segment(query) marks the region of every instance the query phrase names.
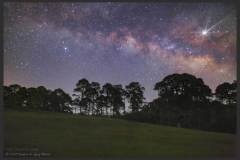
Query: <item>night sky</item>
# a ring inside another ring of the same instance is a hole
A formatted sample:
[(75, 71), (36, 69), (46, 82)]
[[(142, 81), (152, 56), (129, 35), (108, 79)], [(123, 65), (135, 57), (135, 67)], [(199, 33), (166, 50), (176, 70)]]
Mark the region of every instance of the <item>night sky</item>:
[(125, 85), (133, 81), (139, 81), (145, 88), (146, 101), (152, 100), (157, 94), (153, 89), (155, 83), (162, 80), (165, 76), (175, 73), (189, 73), (202, 78), (207, 85), (214, 91), (217, 85), (223, 82), (231, 82), (236, 79), (236, 19), (234, 6), (218, 3), (107, 3), (4, 3), (4, 85), (14, 84), (16, 83), (28, 87), (42, 85), (50, 89), (62, 88), (71, 95), (76, 84), (79, 79), (86, 78), (90, 81), (97, 81), (102, 85), (107, 82)]

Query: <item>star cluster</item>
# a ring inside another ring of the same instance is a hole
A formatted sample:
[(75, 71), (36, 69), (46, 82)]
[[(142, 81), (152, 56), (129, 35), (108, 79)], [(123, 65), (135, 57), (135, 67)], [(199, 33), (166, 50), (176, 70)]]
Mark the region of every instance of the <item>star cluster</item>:
[(148, 102), (157, 96), (153, 89), (154, 84), (169, 74), (186, 72), (200, 77), (214, 90), (217, 85), (223, 82), (231, 82), (236, 79), (236, 15), (234, 6), (220, 3), (113, 3), (109, 2), (99, 3), (12, 3), (4, 3), (4, 85), (16, 83), (29, 87), (43, 85), (51, 89), (62, 88), (71, 94), (76, 82), (83, 77), (91, 81), (97, 81), (103, 84), (107, 82), (115, 84), (120, 83), (125, 85), (133, 81), (139, 81), (146, 89), (145, 95)]

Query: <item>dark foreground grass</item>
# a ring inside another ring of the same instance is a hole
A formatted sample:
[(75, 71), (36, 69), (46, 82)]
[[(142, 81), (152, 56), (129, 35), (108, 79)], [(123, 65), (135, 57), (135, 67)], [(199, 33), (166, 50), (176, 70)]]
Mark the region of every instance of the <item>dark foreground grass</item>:
[(35, 147), (39, 149), (39, 151), (51, 153), (55, 157), (86, 157), (90, 156), (97, 157), (110, 157), (115, 156), (119, 157), (146, 156), (171, 156), (175, 157), (190, 156), (198, 157), (219, 156), (232, 156), (234, 153), (234, 148), (235, 136), (230, 134), (226, 134), (193, 130), (141, 123), (105, 118), (80, 116), (57, 113), (31, 112), (26, 112), (8, 111), (4, 113), (5, 119), (5, 148), (28, 148)]

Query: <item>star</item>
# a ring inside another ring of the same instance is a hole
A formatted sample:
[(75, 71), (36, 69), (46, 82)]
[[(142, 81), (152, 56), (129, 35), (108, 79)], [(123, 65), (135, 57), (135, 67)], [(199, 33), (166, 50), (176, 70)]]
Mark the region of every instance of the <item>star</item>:
[[(40, 5), (34, 5), (30, 3), (24, 3), (22, 6), (17, 3), (4, 3), (4, 44), (4, 70), (6, 79), (4, 84), (20, 83), (23, 85), (37, 85), (40, 80), (45, 83), (46, 87), (53, 88), (59, 87), (71, 93), (75, 82), (80, 78), (84, 78), (98, 81), (103, 85), (105, 82), (126, 84), (132, 81), (139, 81), (142, 85), (146, 87), (146, 97), (149, 101), (154, 98), (155, 92), (151, 89), (155, 83), (159, 81), (169, 74), (179, 71), (193, 74), (199, 77), (203, 78), (204, 82), (213, 89), (222, 82), (227, 81), (232, 81), (235, 79), (236, 53), (236, 15), (227, 16), (232, 8), (226, 5), (192, 4), (180, 5), (170, 5), (163, 3), (146, 5), (131, 3), (127, 4), (119, 3), (95, 3), (83, 4), (75, 3), (61, 3), (57, 4), (51, 3), (43, 3)], [(55, 73), (55, 68), (59, 68), (59, 73)], [(213, 83), (213, 79), (218, 79), (214, 82)]]
[(205, 36), (209, 33), (208, 32), (205, 28), (204, 31), (203, 29), (201, 33), (204, 37)]
[(67, 52), (69, 48), (68, 47), (64, 47), (64, 52), (66, 53)]

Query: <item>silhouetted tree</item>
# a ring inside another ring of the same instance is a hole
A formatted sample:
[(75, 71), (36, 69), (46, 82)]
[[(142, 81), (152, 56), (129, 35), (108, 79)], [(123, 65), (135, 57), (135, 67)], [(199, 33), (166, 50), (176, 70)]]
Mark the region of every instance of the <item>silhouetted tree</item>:
[(57, 88), (59, 89), (56, 89), (52, 92), (50, 96), (51, 96), (51, 106), (53, 109), (53, 111), (58, 112), (71, 112), (71, 110), (70, 106), (71, 102), (72, 101), (70, 96), (61, 89)]
[(120, 114), (120, 110), (125, 108), (125, 105), (123, 97), (124, 95), (124, 91), (122, 87), (122, 85), (114, 85), (112, 91), (112, 97), (111, 97), (113, 108), (113, 114), (119, 116)]
[(90, 99), (90, 102), (91, 114), (95, 114), (96, 110), (97, 102), (96, 102), (98, 95), (99, 97), (100, 91), (100, 84), (97, 82), (92, 82), (90, 85), (89, 89), (87, 90), (87, 94)]
[(70, 104), (71, 102), (71, 97), (62, 90), (60, 89), (53, 91), (47, 89), (43, 86), (40, 86), (36, 88), (32, 87), (28, 88), (22, 87), (19, 85), (10, 85), (9, 87), (5, 86), (4, 89), (4, 103), (6, 108), (10, 108), (17, 109), (32, 111), (43, 111), (64, 112), (71, 112)]
[[(89, 94), (90, 84), (88, 80), (86, 79), (82, 79), (77, 82), (76, 87), (74, 90), (75, 94), (75, 98), (74, 100), (75, 104), (79, 106), (80, 110), (80, 111), (84, 110), (85, 114), (89, 114), (89, 106), (91, 99), (89, 98)], [(77, 99), (79, 100), (76, 100)]]
[(218, 86), (217, 87), (215, 91), (216, 97), (220, 99), (223, 103), (228, 104), (232, 104), (236, 103), (237, 89), (237, 81), (235, 81), (231, 84), (227, 82), (223, 83)]
[(3, 95), (4, 101), (4, 106), (7, 108), (17, 109), (21, 109), (26, 108), (26, 105), (25, 105), (27, 97), (27, 91), (25, 87), (21, 87), (20, 85), (15, 84), (8, 86), (4, 86), (3, 94), (5, 95)]
[(145, 89), (143, 88), (145, 87), (141, 87), (141, 85), (137, 82), (132, 82), (124, 88), (126, 88), (126, 96), (129, 101), (130, 105), (130, 107), (132, 110), (132, 112), (135, 112), (140, 110), (142, 106), (143, 102), (144, 98), (145, 100), (143, 93)]
[(72, 95), (74, 98), (72, 101), (72, 108), (76, 114), (77, 112), (77, 108), (79, 108), (79, 112), (81, 115), (82, 111), (81, 108), (83, 107), (80, 107), (80, 98), (78, 94), (74, 94)]
[(35, 104), (39, 106), (36, 107), (41, 110), (51, 110), (50, 107), (51, 109), (52, 105), (50, 101), (51, 92), (53, 91), (47, 90), (44, 86), (40, 86), (38, 87), (33, 91), (37, 92), (34, 94), (35, 98), (34, 100), (36, 101)]
[[(215, 93), (217, 98), (221, 101), (215, 100), (209, 101), (208, 97), (212, 95), (211, 90), (208, 86), (204, 84), (203, 80), (192, 75), (186, 73), (182, 74), (174, 74), (166, 76), (162, 81), (155, 84), (154, 90), (158, 91), (159, 97), (148, 103), (144, 103), (144, 95), (143, 97), (144, 88), (137, 82), (132, 82), (123, 89), (122, 85), (113, 85), (107, 82), (102, 88), (98, 82), (89, 82), (88, 80), (84, 79), (79, 80), (74, 91), (75, 93), (73, 102), (70, 96), (61, 89), (57, 89), (53, 91), (47, 89), (43, 86), (26, 88), (16, 84), (8, 86), (4, 86), (4, 106), (7, 108), (22, 110), (46, 111), (59, 112), (72, 112), (71, 104), (79, 106), (80, 112), (89, 115), (107, 115), (111, 114), (120, 117), (122, 111), (126, 114), (121, 117), (136, 121), (163, 124), (181, 127), (192, 128), (215, 131), (227, 132), (234, 133), (236, 130), (236, 103), (237, 81), (235, 81), (231, 84), (226, 82), (218, 86)], [(126, 113), (125, 111), (125, 100), (128, 100), (132, 113)], [(220, 102), (227, 102), (223, 104)]]
[[(27, 105), (30, 106), (31, 110), (41, 110), (41, 107), (39, 107), (43, 104), (42, 103), (40, 99), (41, 99), (39, 93), (38, 95), (38, 91), (37, 88), (31, 87), (29, 87), (27, 93), (28, 91)], [(51, 104), (48, 108), (47, 106), (48, 110), (51, 110)]]
[(96, 98), (96, 114), (99, 115), (103, 115), (104, 114), (104, 110), (103, 112), (104, 106), (105, 108), (108, 104), (107, 103), (107, 97), (101, 94)]
[(111, 109), (112, 105), (113, 107), (112, 100), (113, 88), (112, 84), (108, 83), (107, 82), (104, 86), (103, 84), (102, 91), (102, 95), (106, 96), (105, 97), (106, 103), (105, 107), (106, 115), (110, 115), (109, 114), (108, 110)]
[(208, 86), (204, 84), (203, 80), (192, 75), (185, 73), (183, 74), (173, 74), (166, 77), (160, 82), (156, 83), (154, 89), (158, 91), (159, 98), (163, 99), (166, 101), (174, 101), (178, 103), (180, 102), (205, 101), (207, 100), (208, 96), (212, 95), (211, 94), (211, 90)]
[(109, 83), (105, 83), (107, 84), (103, 85), (102, 90), (101, 92), (104, 97), (104, 98), (102, 97), (105, 101), (106, 114), (108, 115), (108, 109), (110, 109), (113, 115), (120, 115), (120, 110), (125, 108), (125, 105), (123, 97), (124, 95), (124, 88), (123, 90), (122, 85), (113, 85)]
[(124, 105), (123, 106), (123, 115), (127, 113), (126, 110), (126, 106), (127, 96), (127, 92), (124, 88), (120, 91), (122, 92), (122, 97)]

